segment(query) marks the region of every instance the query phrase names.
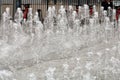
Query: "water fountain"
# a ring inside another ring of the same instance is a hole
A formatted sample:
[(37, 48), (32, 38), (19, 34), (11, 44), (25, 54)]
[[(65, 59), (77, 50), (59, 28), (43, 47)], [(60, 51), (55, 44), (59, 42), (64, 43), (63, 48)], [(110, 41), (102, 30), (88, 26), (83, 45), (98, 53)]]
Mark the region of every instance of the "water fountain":
[(23, 18), (23, 14), (21, 8), (17, 8), (17, 10), (15, 14), (15, 18), (14, 16), (15, 20), (15, 22), (20, 23), (21, 22)]
[(55, 69), (57, 68), (49, 68), (49, 69), (45, 71), (46, 76), (46, 80), (55, 80), (54, 75)]
[(9, 71), (3, 70), (1, 70), (0, 73), (0, 79), (3, 80), (17, 80), (13, 78), (13, 73)]
[(37, 80), (36, 77), (34, 73), (30, 73), (32, 74), (29, 74), (28, 78), (30, 79), (28, 80)]
[(120, 23), (120, 19), (119, 19), (117, 24), (116, 15), (116, 10), (114, 9), (109, 8), (108, 11), (104, 11), (103, 7), (100, 8), (100, 12), (98, 12), (95, 5), (93, 7), (93, 15), (89, 16), (89, 6), (85, 4), (84, 6), (79, 6), (79, 10), (78, 13), (74, 10), (72, 6), (69, 6), (69, 10), (67, 12), (63, 5), (61, 5), (59, 10), (57, 11), (55, 7), (56, 6), (49, 7), (45, 18), (43, 24), (39, 19), (38, 12), (32, 13), (32, 8), (29, 8), (28, 17), (27, 19), (23, 19), (23, 16), (21, 8), (18, 8), (15, 14), (14, 20), (11, 20), (10, 12), (10, 8), (6, 8), (6, 11), (3, 13), (0, 28), (0, 79), (3, 80), (119, 80), (120, 70), (119, 64), (120, 62), (120, 49), (119, 51), (120, 45), (119, 39), (120, 35), (119, 33)]

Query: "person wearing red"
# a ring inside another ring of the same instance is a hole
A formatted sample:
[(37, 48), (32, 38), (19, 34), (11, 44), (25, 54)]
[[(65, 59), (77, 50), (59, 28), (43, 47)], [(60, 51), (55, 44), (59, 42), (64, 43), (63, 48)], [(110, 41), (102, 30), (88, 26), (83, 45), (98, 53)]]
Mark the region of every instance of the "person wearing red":
[(23, 14), (23, 18), (26, 19), (27, 19), (28, 10), (29, 6), (29, 4), (26, 4), (24, 5), (25, 9)]
[(120, 17), (120, 7), (119, 7), (116, 12), (116, 15), (117, 21)]

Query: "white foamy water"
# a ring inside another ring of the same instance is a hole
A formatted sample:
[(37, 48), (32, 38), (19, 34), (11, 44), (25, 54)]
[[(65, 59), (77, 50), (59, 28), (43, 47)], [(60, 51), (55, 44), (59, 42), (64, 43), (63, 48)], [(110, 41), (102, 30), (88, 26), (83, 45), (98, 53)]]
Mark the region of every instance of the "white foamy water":
[(107, 15), (107, 11), (103, 11), (102, 7), (100, 13), (96, 12), (96, 8), (94, 5), (94, 10), (93, 15), (89, 15), (89, 9), (88, 5), (85, 4), (84, 6), (80, 6), (79, 9), (78, 13), (71, 7), (73, 6), (69, 6), (69, 9), (66, 13), (66, 9), (62, 5), (59, 10), (56, 10), (54, 6), (53, 7), (49, 7), (45, 18), (43, 24), (39, 19), (38, 12), (34, 13), (32, 13), (32, 8), (29, 8), (28, 17), (27, 19), (23, 19), (23, 14), (20, 8), (17, 9), (14, 20), (11, 20), (10, 12), (10, 8), (6, 8), (6, 10), (3, 14), (0, 26), (0, 79), (3, 80), (118, 80), (120, 79), (119, 74), (120, 76), (120, 49), (119, 51), (120, 46), (119, 37), (120, 37), (119, 32), (120, 23), (120, 19), (119, 18), (118, 23), (115, 18), (115, 14), (116, 14), (114, 9), (112, 10), (113, 14), (111, 17)]

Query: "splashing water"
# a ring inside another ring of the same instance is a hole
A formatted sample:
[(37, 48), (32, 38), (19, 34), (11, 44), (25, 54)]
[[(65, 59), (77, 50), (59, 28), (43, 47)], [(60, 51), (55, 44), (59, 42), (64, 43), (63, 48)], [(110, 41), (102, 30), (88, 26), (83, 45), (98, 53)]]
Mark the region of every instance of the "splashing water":
[[(120, 40), (120, 17), (118, 21), (116, 19), (116, 10), (111, 8), (110, 7), (108, 11), (104, 11), (104, 7), (101, 7), (99, 12), (97, 12), (97, 8), (94, 4), (93, 9), (93, 14), (89, 16), (89, 6), (85, 4), (84, 6), (79, 6), (78, 13), (74, 10), (73, 6), (69, 6), (69, 8), (67, 11), (63, 5), (61, 5), (59, 10), (56, 10), (55, 6), (49, 7), (45, 18), (43, 22), (40, 21), (39, 14), (37, 11), (33, 15), (32, 8), (29, 8), (28, 15), (27, 19), (23, 19), (23, 14), (21, 8), (18, 8), (16, 12), (13, 21), (10, 13), (10, 8), (6, 8), (6, 10), (3, 14), (0, 24), (0, 79), (3, 80), (119, 80), (120, 70)], [(10, 69), (10, 71), (7, 70)]]

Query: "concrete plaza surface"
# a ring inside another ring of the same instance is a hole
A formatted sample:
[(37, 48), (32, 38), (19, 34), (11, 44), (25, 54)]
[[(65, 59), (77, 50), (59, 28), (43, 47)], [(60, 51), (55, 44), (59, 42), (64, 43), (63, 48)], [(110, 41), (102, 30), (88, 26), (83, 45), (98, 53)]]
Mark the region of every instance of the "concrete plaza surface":
[[(95, 62), (99, 63), (99, 60), (103, 59), (98, 56), (104, 57), (102, 56), (104, 56), (103, 52), (104, 54), (106, 48), (113, 49), (115, 44), (109, 44), (101, 43), (96, 45), (95, 45), (88, 48), (80, 49), (77, 53), (75, 49), (74, 48), (73, 52), (69, 53), (70, 50), (69, 49), (65, 49), (69, 51), (66, 53), (61, 53), (57, 54), (51, 53), (49, 55), (41, 56), (42, 57), (38, 59), (36, 55), (36, 57), (29, 54), (26, 54), (26, 55), (30, 57), (25, 58), (25, 55), (24, 55), (25, 60), (21, 62), (20, 61), (16, 61), (18, 60), (17, 58), (21, 59), (23, 56), (17, 56), (16, 60), (14, 59), (13, 61), (17, 63), (7, 63), (10, 66), (5, 65), (5, 62), (3, 65), (2, 58), (0, 58), (0, 69), (4, 69), (12, 71), (14, 74), (15, 72), (14, 77), (18, 80), (31, 80), (27, 78), (31, 77), (28, 75), (32, 75), (34, 74), (36, 78), (35, 80), (48, 80), (50, 79), (46, 79), (47, 71), (48, 69), (48, 74), (51, 74), (47, 76), (51, 77), (49, 76), (51, 75), (54, 79), (52, 80), (63, 80), (67, 79), (65, 77), (66, 75), (69, 79), (70, 80), (79, 80), (79, 78), (83, 75), (87, 75), (86, 68), (90, 68), (93, 66), (88, 65), (88, 67), (84, 65), (86, 65), (86, 63), (93, 62), (93, 63)], [(93, 77), (91, 76), (96, 76), (96, 79), (82, 79), (83, 80), (107, 80), (105, 79), (104, 78), (104, 74), (102, 74), (99, 72), (101, 68), (101, 66), (99, 66), (96, 64), (95, 63), (93, 67), (97, 66), (96, 67), (98, 68), (94, 68), (91, 70), (90, 71), (88, 70), (90, 73), (91, 78)], [(109, 78), (110, 72), (109, 74), (105, 74), (108, 79), (112, 77), (113, 79), (113, 76), (110, 76)], [(49, 69), (55, 69), (54, 73), (50, 72)], [(8, 59), (9, 60), (10, 56), (3, 59), (5, 60), (6, 58), (6, 63)], [(81, 73), (81, 71), (85, 71), (84, 73)], [(65, 71), (66, 67), (67, 68), (67, 72), (66, 73), (66, 69)], [(120, 77), (115, 76), (118, 78)], [(93, 53), (90, 52), (93, 51)], [(68, 69), (67, 67), (68, 65)]]

